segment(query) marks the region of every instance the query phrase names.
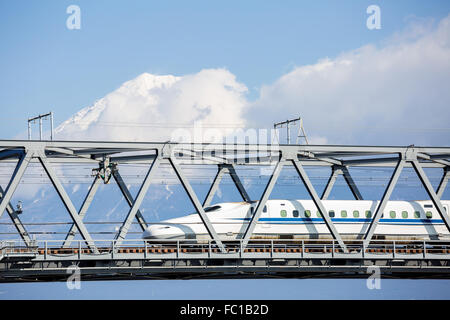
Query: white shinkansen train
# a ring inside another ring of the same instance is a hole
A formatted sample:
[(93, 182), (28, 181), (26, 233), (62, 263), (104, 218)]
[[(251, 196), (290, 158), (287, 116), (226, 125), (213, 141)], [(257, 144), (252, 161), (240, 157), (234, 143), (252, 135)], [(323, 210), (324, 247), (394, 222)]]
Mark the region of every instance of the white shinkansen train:
[[(332, 237), (324, 221), (312, 200), (268, 200), (252, 235), (252, 239), (331, 239)], [(440, 215), (431, 201), (389, 201), (383, 213), (375, 230), (374, 239), (398, 240), (425, 240), (450, 239), (450, 235)], [(379, 201), (351, 200), (322, 200), (323, 204), (337, 230), (341, 235), (343, 239), (361, 239), (366, 232), (373, 217)], [(222, 240), (234, 240), (245, 231), (257, 206), (256, 202), (235, 202), (221, 203), (205, 208), (206, 214), (216, 232)], [(163, 221), (157, 224), (150, 225), (143, 234), (143, 239), (211, 239), (198, 214), (194, 213), (178, 218)], [(447, 215), (449, 211), (450, 201), (445, 200), (441, 201)]]

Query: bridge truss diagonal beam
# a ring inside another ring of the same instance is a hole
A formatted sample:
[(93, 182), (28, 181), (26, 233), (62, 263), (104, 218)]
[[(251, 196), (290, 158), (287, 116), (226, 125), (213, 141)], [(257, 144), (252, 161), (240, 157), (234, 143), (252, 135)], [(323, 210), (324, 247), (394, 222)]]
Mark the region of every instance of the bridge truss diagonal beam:
[[(90, 205), (97, 191), (101, 181), (101, 179), (96, 175), (92, 184), (87, 194), (79, 211), (78, 215), (81, 220), (83, 220)], [(76, 233), (77, 228), (75, 224), (72, 224), (72, 225), (66, 237), (62, 247), (67, 249), (70, 245), (75, 236), (75, 231)]]
[(323, 218), (326, 224), (328, 229), (333, 237), (338, 243), (341, 248), (344, 252), (348, 252), (344, 242), (341, 237), (333, 223), (321, 200), (317, 194), (314, 187), (310, 181), (303, 167), (300, 162), (296, 159), (291, 159), (292, 162), (296, 170), (307, 190), (309, 194)]
[(204, 208), (209, 206), (212, 201), (220, 183), (225, 173), (229, 173), (243, 200), (247, 202), (251, 201), (251, 200), (235, 170), (233, 165), (229, 164), (219, 164), (217, 173), (205, 198), (203, 205)]
[(27, 151), (19, 160), (16, 166), (12, 176), (5, 191), (3, 196), (0, 200), (0, 218), (10, 202), (13, 195), (28, 165), (31, 160), (33, 155), (33, 151)]
[(57, 176), (53, 169), (49, 163), (45, 154), (44, 151), (38, 151), (37, 153), (39, 161), (50, 179), (58, 194), (63, 203), (70, 215), (80, 234), (85, 241), (87, 245), (94, 253), (99, 253), (92, 238), (78, 214), (78, 213), (68, 195)]
[(285, 162), (281, 159), (282, 160), (278, 161), (270, 178), (266, 186), (258, 203), (255, 211), (246, 229), (242, 238), (243, 240), (243, 246), (246, 247), (251, 236), (262, 213), (264, 207), (277, 181)]
[(349, 171), (347, 167), (343, 166), (342, 169), (343, 175), (345, 180), (356, 200), (363, 200), (363, 198)]
[(332, 167), (332, 171), (321, 197), (322, 200), (327, 200), (336, 181), (340, 173), (339, 170)]
[(448, 158), (448, 155), (444, 156), (445, 157), (440, 157), (440, 155), (430, 156), (429, 154), (421, 153), (417, 153), (417, 157), (432, 161), (433, 162), (434, 162), (445, 165), (446, 167), (450, 166), (450, 162), (445, 158)]
[(237, 174), (233, 165), (227, 165), (227, 168), (230, 175), (240, 194), (243, 200), (247, 202), (251, 200), (242, 183), (238, 175)]
[(405, 165), (405, 160), (400, 159), (397, 164), (386, 188), (379, 204), (378, 205), (374, 215), (367, 231), (364, 237), (364, 244), (367, 246), (372, 239), (375, 230), (377, 225), (393, 191), (401, 173), (403, 168)]
[(132, 222), (136, 216), (137, 213), (141, 205), (151, 183), (151, 180), (155, 172), (159, 165), (161, 159), (158, 155), (152, 163), (150, 167), (134, 201), (115, 239), (116, 241), (116, 245), (119, 246), (127, 234)]
[(358, 200), (363, 200), (362, 196), (347, 167), (345, 166), (338, 166), (334, 165), (336, 166), (332, 166), (332, 172), (324, 190), (321, 197), (321, 200), (327, 200), (337, 179), (338, 176), (342, 174), (355, 199)]
[(413, 160), (412, 163), (413, 167), (426, 190), (433, 203), (438, 211), (438, 212), (445, 224), (449, 232), (450, 232), (450, 220), (438, 196), (435, 192), (431, 184), (419, 162), (417, 160)]
[(222, 252), (225, 252), (225, 248), (222, 242), (213, 227), (203, 208), (203, 207), (190, 184), (183, 174), (178, 164), (175, 159), (171, 155), (168, 159), (172, 167), (181, 183), (192, 203), (195, 209), (199, 215), (212, 240), (214, 240), (217, 245)]
[[(10, 202), (6, 205), (6, 210), (10, 218), (19, 234), (26, 245), (28, 248), (31, 244), (31, 240), (28, 233), (22, 223), (17, 213), (14, 209)], [(0, 186), (0, 199), (3, 197), (4, 193), (4, 189)]]
[[(123, 195), (130, 207), (130, 209), (133, 205), (135, 201), (118, 170), (117, 169), (112, 172), (113, 176), (119, 187)], [(144, 231), (145, 231), (148, 226), (142, 214), (139, 209), (138, 209), (136, 213), (136, 218), (143, 232)]]
[(450, 177), (450, 167), (445, 167), (444, 169), (444, 173), (442, 177), (437, 190), (436, 193), (439, 198), (442, 198), (442, 196), (448, 183), (448, 181)]
[(227, 171), (225, 167), (218, 165), (218, 170), (214, 179), (207, 194), (203, 203), (203, 208), (210, 206), (211, 203), (221, 181), (223, 176), (226, 172)]

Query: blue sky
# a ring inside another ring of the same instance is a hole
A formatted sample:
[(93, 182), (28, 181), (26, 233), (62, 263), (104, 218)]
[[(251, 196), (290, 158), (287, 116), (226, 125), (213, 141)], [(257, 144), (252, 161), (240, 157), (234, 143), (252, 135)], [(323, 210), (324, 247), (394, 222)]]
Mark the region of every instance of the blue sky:
[[(323, 101), (314, 101), (306, 94), (297, 96), (283, 86), (283, 77), (292, 78), (299, 83), (295, 71), (327, 58), (336, 63), (343, 54), (346, 59), (352, 51), (370, 44), (379, 49), (369, 52), (383, 61), (394, 48), (388, 45), (399, 35), (398, 43), (413, 49), (415, 40), (405, 39), (404, 31), (412, 26), (416, 33), (433, 38), (438, 24), (450, 14), (450, 1), (282, 1), (124, 1), (4, 1), (0, 3), (0, 110), (0, 139), (12, 139), (25, 131), (28, 117), (51, 110), (55, 112), (55, 125), (59, 124), (81, 109), (91, 105), (129, 80), (145, 72), (158, 75), (169, 74), (179, 76), (197, 73), (204, 69), (225, 68), (248, 88), (246, 99), (255, 111), (266, 110), (272, 101), (279, 101), (281, 105), (266, 112), (248, 113), (243, 116), (249, 124), (270, 126), (275, 114), (283, 119), (293, 113), (292, 102), (303, 101), (322, 107)], [(367, 291), (363, 280), (278, 280), (234, 281), (161, 281), (85, 283), (81, 291), (68, 291), (63, 284), (0, 284), (0, 298), (43, 298), (42, 291), (47, 290), (46, 298), (124, 298), (122, 288), (133, 288), (134, 298), (259, 298), (263, 299), (280, 298), (449, 298), (450, 281), (407, 281), (385, 280), (382, 291)], [(391, 77), (384, 74), (372, 84), (381, 88), (378, 96), (388, 97), (381, 102), (405, 104), (411, 103), (406, 97), (418, 87), (435, 88), (436, 82), (441, 84), (440, 90), (430, 91), (416, 106), (435, 116), (429, 121), (420, 114), (415, 118), (404, 117), (413, 113), (408, 108), (395, 110), (386, 117), (399, 121), (398, 128), (423, 126), (425, 131), (408, 131), (407, 136), (384, 136), (373, 128), (365, 131), (367, 139), (358, 134), (343, 138), (345, 143), (415, 143), (448, 145), (449, 131), (447, 126), (449, 115), (433, 105), (439, 99), (441, 108), (447, 108), (450, 96), (441, 94), (448, 88), (449, 66), (434, 65), (424, 57), (422, 66), (413, 68), (413, 74), (394, 69), (396, 81), (384, 88), (380, 85)], [(368, 30), (366, 26), (366, 8), (373, 3), (381, 7), (381, 30)], [(81, 8), (81, 30), (66, 29), (66, 8), (74, 3)], [(325, 129), (330, 126), (308, 120), (304, 125), (323, 141), (339, 142)], [(331, 96), (330, 100), (339, 103), (339, 96), (330, 91), (306, 86), (306, 91), (312, 90), (314, 96)], [(398, 85), (414, 88), (395, 95), (388, 89)], [(380, 115), (366, 112), (367, 116), (360, 121), (365, 125)], [(363, 104), (367, 88), (363, 87), (360, 95), (352, 96)], [(264, 291), (269, 285), (278, 289), (279, 295)], [(325, 118), (320, 114), (304, 111), (312, 118)], [(396, 125), (386, 120), (382, 132)], [(425, 82), (409, 83), (410, 78), (423, 78)], [(343, 191), (335, 196), (348, 197), (348, 191)], [(217, 289), (207, 296), (201, 294), (212, 288)], [(408, 196), (410, 189), (404, 188), (402, 194)], [(377, 100), (367, 108), (376, 109)], [(186, 208), (174, 208), (182, 213)], [(78, 202), (85, 195), (80, 192)], [(104, 296), (105, 292), (118, 294)], [(436, 175), (433, 184), (440, 178)], [(448, 199), (448, 190), (443, 197)], [(241, 290), (244, 283), (249, 286)], [(336, 121), (342, 128), (343, 122)], [(442, 74), (435, 71), (442, 68)], [(193, 291), (199, 295), (190, 296)]]
[[(0, 137), (11, 138), (25, 130), (27, 117), (50, 110), (54, 110), (56, 125), (80, 109), (91, 104), (126, 81), (144, 72), (180, 75), (195, 73), (202, 69), (225, 67), (249, 88), (249, 99), (256, 98), (262, 85), (272, 83), (295, 67), (314, 63), (326, 57), (333, 58), (344, 52), (369, 44), (379, 44), (393, 34), (400, 31), (414, 18), (441, 20), (450, 12), (449, 1), (320, 1), (285, 1), (281, 4), (275, 1), (196, 1), (192, 2), (178, 1), (19, 1), (0, 2), (0, 37), (2, 41), (0, 55), (0, 104), (2, 111), (0, 122)], [(381, 30), (367, 30), (366, 25), (366, 8), (373, 3), (381, 7)], [(81, 8), (81, 30), (66, 29), (66, 7), (75, 3)]]

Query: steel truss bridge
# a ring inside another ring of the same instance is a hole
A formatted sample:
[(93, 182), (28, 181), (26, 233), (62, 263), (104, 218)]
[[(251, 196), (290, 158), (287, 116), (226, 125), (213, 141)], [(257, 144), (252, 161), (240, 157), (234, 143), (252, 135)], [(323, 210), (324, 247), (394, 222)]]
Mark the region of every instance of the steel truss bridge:
[[(69, 267), (76, 266), (84, 280), (105, 279), (161, 279), (275, 277), (367, 277), (377, 267), (382, 277), (433, 278), (450, 278), (450, 241), (391, 241), (374, 239), (375, 230), (403, 168), (413, 167), (445, 225), (450, 231), (450, 220), (440, 200), (450, 176), (450, 147), (384, 146), (339, 146), (167, 143), (61, 141), (22, 141), (0, 140), (0, 163), (9, 163), (14, 169), (5, 190), (0, 187), (0, 218), (6, 211), (21, 239), (0, 241), (0, 281), (67, 280)], [(174, 171), (210, 236), (210, 240), (157, 240), (131, 240), (125, 238), (135, 220), (143, 231), (148, 225), (139, 209), (160, 164), (169, 165)], [(293, 167), (324, 220), (332, 240), (258, 240), (250, 238), (283, 167)], [(380, 200), (367, 230), (360, 240), (345, 240), (337, 231), (322, 202), (328, 197), (338, 176), (343, 176), (355, 199), (364, 200), (349, 171), (349, 167), (394, 167), (393, 173)], [(73, 223), (64, 240), (32, 240), (10, 201), (30, 163), (40, 163), (57, 192)], [(244, 201), (258, 201), (255, 211), (240, 239), (233, 241), (222, 241), (215, 231), (204, 210), (211, 202), (225, 173), (229, 175)], [(111, 180), (115, 180), (130, 208), (115, 237), (108, 240), (93, 239), (83, 220), (100, 184)], [(91, 165), (95, 173), (91, 186), (80, 208), (76, 209), (55, 171), (55, 165), (75, 164)], [(235, 166), (274, 166), (273, 171), (259, 199), (251, 199), (235, 170)], [(192, 165), (217, 166), (217, 173), (204, 200), (200, 200), (188, 180), (183, 169)], [(134, 199), (120, 174), (121, 164), (148, 164), (149, 168)], [(321, 196), (314, 188), (305, 170), (309, 166), (329, 166), (332, 173)], [(436, 191), (432, 186), (423, 168), (442, 168), (444, 174)], [(77, 234), (83, 240), (74, 240)]]

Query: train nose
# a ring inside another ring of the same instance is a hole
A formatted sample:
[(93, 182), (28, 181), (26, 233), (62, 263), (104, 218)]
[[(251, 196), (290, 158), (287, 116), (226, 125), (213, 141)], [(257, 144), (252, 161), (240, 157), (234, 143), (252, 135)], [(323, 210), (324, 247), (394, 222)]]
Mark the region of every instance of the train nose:
[(171, 225), (150, 225), (144, 232), (142, 236), (143, 239), (167, 239), (180, 238), (184, 238), (185, 235), (183, 231), (179, 228), (175, 226)]

